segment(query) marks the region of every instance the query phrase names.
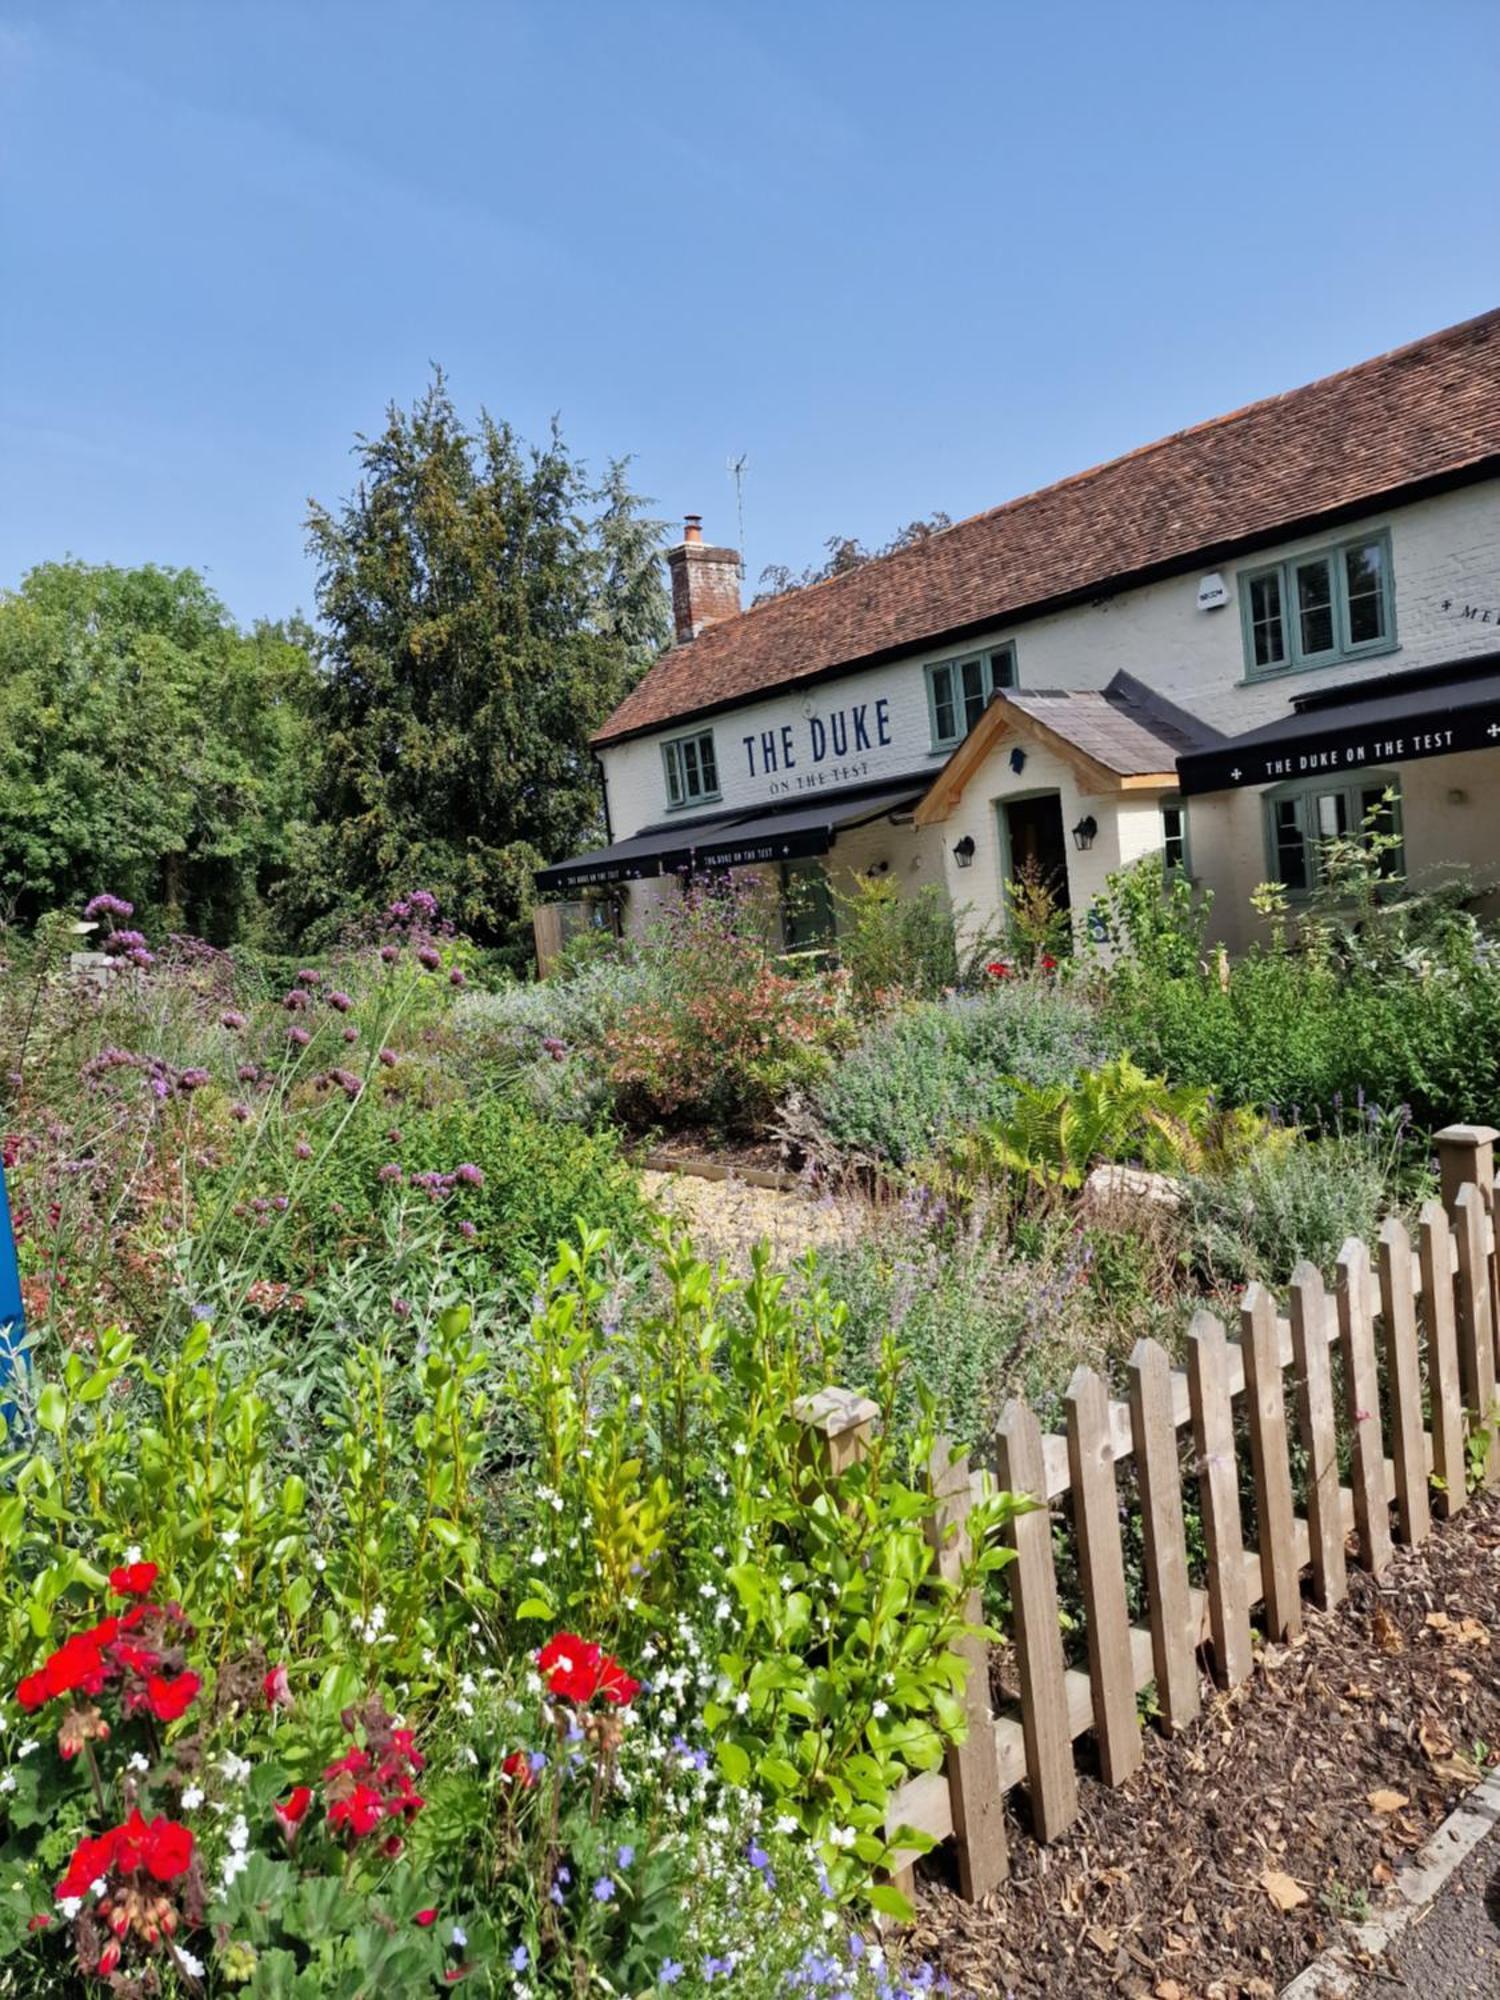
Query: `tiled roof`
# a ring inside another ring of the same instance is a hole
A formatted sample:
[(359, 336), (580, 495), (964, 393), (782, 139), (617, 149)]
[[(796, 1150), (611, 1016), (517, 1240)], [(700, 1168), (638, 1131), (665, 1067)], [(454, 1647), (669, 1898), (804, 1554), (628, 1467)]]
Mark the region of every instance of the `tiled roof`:
[(664, 653), (594, 739), (601, 745), (778, 688), (1019, 617), (1055, 603), (1247, 545), (1423, 484), (1461, 476), (1500, 454), (1500, 314), (1499, 309), (1337, 374), (1184, 431), (944, 530), (907, 549), (753, 608)]

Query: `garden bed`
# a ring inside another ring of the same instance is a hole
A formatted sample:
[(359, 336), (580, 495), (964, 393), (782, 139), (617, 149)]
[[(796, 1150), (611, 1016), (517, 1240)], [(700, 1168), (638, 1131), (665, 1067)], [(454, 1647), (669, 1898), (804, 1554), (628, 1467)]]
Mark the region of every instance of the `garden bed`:
[(1039, 1848), (1014, 1823), (1025, 1802), (1011, 1794), (1013, 1877), (981, 1905), (968, 1905), (936, 1878), (924, 1887), (914, 1941), (962, 1987), (981, 1995), (1125, 1995), (1130, 2000), (1266, 2000), (1340, 1933), (1343, 1918), (1357, 1922), (1455, 1802), (1476, 1781), (1500, 1739), (1500, 1498), (1488, 1495), (1436, 1529), (1421, 1549), (1401, 1549), (1379, 1583), (1351, 1568), (1349, 1601), (1329, 1616), (1308, 1608), (1306, 1637), (1291, 1646), (1266, 1646), (1252, 1679), (1212, 1704), (1199, 1724), (1175, 1740), (1149, 1733), (1144, 1769), (1121, 1790), (1084, 1776), (1079, 1817), (1064, 1839)]

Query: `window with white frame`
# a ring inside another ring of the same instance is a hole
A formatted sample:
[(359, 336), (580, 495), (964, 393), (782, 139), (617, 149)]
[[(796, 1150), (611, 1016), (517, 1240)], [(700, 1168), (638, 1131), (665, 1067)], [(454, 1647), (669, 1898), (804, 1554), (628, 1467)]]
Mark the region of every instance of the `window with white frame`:
[(1404, 856), (1399, 841), (1402, 832), (1399, 784), (1394, 773), (1367, 773), (1338, 785), (1324, 781), (1277, 787), (1264, 795), (1269, 878), (1280, 883), (1293, 895), (1310, 893), (1323, 877), (1322, 853), (1328, 842), (1367, 830), (1385, 836), (1396, 836), (1398, 845), (1385, 847), (1380, 856), (1380, 872), (1390, 877), (1404, 872)]
[(933, 748), (953, 748), (966, 737), (978, 720), (995, 691), (1016, 686), (1016, 661), (1014, 645), (1007, 645), (961, 658), (932, 664), (926, 670)]
[(1394, 587), (1389, 533), (1384, 530), (1242, 574), (1239, 593), (1244, 633), (1246, 675), (1252, 679), (1332, 664), (1390, 650), (1395, 646)]
[(1188, 877), (1191, 873), (1187, 808), (1180, 796), (1171, 795), (1161, 801), (1161, 816), (1163, 863), (1166, 873), (1179, 873)]
[(672, 808), (716, 800), (720, 797), (720, 792), (712, 731), (704, 731), (667, 741), (662, 746), (668, 803)]

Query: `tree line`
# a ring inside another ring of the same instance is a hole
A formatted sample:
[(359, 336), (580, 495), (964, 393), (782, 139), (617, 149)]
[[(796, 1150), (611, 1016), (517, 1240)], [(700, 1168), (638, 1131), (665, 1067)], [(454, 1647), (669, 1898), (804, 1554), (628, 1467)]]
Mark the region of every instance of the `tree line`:
[(311, 504), (306, 527), (317, 570), (317, 624), (296, 617), (243, 630), (193, 570), (46, 562), (0, 597), (0, 908), (23, 925), (108, 888), (165, 928), (285, 949), (324, 942), (365, 910), (420, 885), (481, 942), (518, 952), (534, 868), (603, 837), (602, 802), (588, 739), (671, 635), (659, 554), (663, 533), (618, 460), (595, 482), (556, 429), (534, 448), (487, 415), (465, 425), (439, 372), (410, 411), (392, 405), (379, 436), (357, 438), (358, 484), (336, 507)]

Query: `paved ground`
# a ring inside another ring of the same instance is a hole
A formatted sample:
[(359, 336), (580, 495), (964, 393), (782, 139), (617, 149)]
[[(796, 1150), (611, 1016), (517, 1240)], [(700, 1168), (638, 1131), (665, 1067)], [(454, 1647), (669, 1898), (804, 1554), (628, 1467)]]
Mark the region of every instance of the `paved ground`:
[(1453, 2000), (1500, 2000), (1500, 1831), (1491, 1832), (1439, 1893), (1428, 1915), (1398, 1939), (1380, 1973), (1371, 1976), (1361, 1990), (1360, 2000)]
[(725, 1257), (736, 1270), (748, 1270), (750, 1249), (762, 1236), (770, 1240), (776, 1261), (783, 1265), (801, 1256), (810, 1247), (824, 1247), (851, 1240), (859, 1231), (864, 1218), (859, 1205), (826, 1197), (812, 1198), (800, 1189), (785, 1192), (750, 1186), (736, 1180), (712, 1181), (690, 1175), (647, 1170), (640, 1175), (646, 1194), (689, 1228), (701, 1254)]

